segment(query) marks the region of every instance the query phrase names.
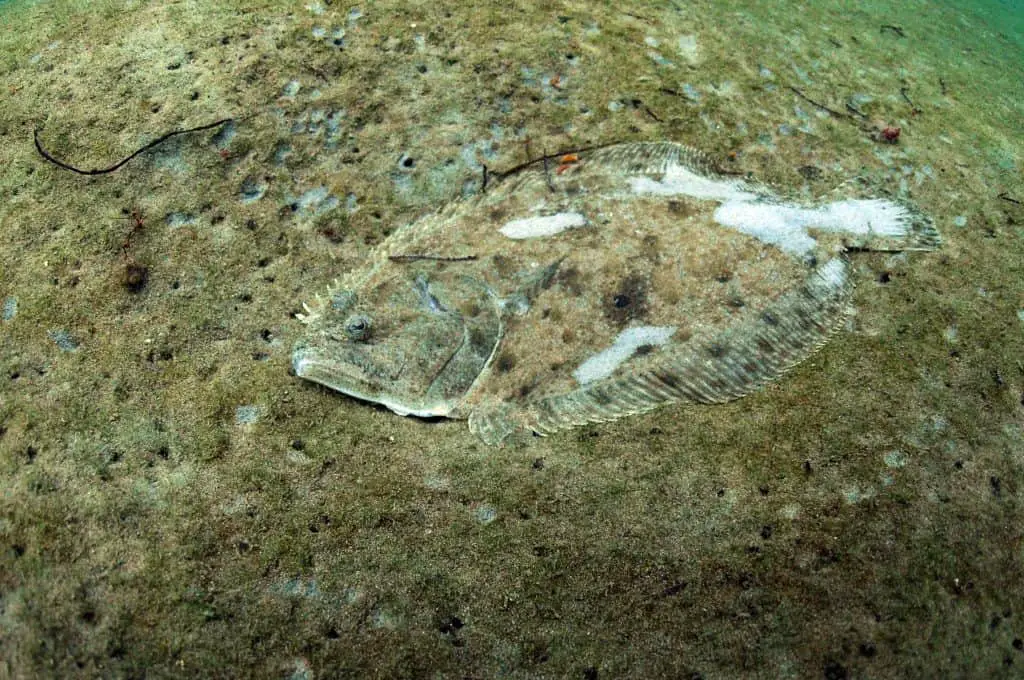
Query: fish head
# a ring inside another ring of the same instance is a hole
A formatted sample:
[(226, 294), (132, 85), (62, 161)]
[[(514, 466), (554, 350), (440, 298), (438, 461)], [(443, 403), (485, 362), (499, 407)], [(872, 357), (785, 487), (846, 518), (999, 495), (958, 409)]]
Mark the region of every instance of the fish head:
[(352, 290), (335, 291), (303, 318), (309, 329), (293, 350), (292, 363), (295, 375), (361, 400), (382, 404), (398, 414), (425, 417), (452, 416), (493, 357), (502, 333), (501, 306), (485, 284), (433, 263), (385, 268)]

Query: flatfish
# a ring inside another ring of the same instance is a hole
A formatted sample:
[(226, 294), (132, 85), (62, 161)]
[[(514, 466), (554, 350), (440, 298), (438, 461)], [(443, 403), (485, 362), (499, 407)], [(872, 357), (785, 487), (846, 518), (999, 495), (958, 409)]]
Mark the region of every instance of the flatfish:
[(291, 357), (295, 375), (364, 401), (379, 403), (402, 415), (463, 419), (486, 444), (499, 444), (517, 432), (545, 435), (584, 424), (608, 421), (678, 402), (713, 404), (735, 399), (780, 376), (819, 349), (845, 320), (854, 286), (848, 256), (863, 250), (933, 250), (941, 241), (930, 217), (904, 201), (860, 197), (813, 204), (785, 200), (766, 186), (722, 172), (701, 152), (672, 142), (617, 144), (544, 159), (490, 179), (485, 191), (450, 204), (393, 232), (361, 267), (334, 284), (299, 316), (307, 328)]

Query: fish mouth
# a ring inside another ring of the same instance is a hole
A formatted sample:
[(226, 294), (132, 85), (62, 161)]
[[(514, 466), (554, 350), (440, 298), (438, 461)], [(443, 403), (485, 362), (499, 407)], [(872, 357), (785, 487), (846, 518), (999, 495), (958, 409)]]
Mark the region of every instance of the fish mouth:
[(324, 386), (347, 396), (369, 403), (382, 405), (399, 415), (427, 418), (446, 417), (451, 411), (450, 406), (443, 404), (428, 405), (424, 404), (408, 404), (382, 392), (362, 376), (359, 371), (347, 371), (339, 367), (337, 362), (323, 358), (314, 350), (307, 348), (297, 348), (292, 355), (292, 367), (296, 376)]
[(296, 376), (322, 385), (338, 392), (369, 402), (379, 402), (378, 398), (372, 396), (373, 389), (370, 383), (359, 370), (346, 369), (345, 365), (322, 356), (317, 352), (308, 348), (297, 348), (292, 354), (292, 367)]

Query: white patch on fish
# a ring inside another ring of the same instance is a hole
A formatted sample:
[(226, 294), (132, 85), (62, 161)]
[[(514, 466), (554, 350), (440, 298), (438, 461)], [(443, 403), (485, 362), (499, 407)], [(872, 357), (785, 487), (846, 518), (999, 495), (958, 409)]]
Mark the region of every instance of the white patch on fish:
[(702, 176), (678, 164), (669, 164), (666, 168), (663, 176), (660, 181), (644, 176), (630, 177), (629, 182), (634, 193), (664, 196), (675, 196), (682, 195), (700, 199), (715, 200), (731, 200), (748, 201), (757, 199), (758, 195), (751, 192), (743, 181), (728, 179), (718, 179)]
[(809, 228), (826, 231), (866, 236), (902, 237), (906, 235), (911, 217), (910, 212), (898, 204), (879, 199), (869, 200), (844, 200), (813, 208), (740, 200), (730, 200), (719, 207), (714, 214), (715, 222), (749, 235), (794, 255), (805, 255), (815, 247), (816, 241), (808, 233)]
[(586, 225), (587, 221), (583, 215), (577, 212), (568, 212), (545, 216), (541, 216), (518, 219), (507, 222), (499, 231), (508, 238), (515, 239), (523, 239), (553, 236), (566, 230)]
[(581, 385), (605, 378), (613, 374), (618, 367), (636, 353), (637, 349), (644, 345), (663, 346), (678, 329), (674, 326), (661, 327), (653, 326), (642, 326), (626, 329), (620, 333), (611, 346), (587, 359), (572, 374)]

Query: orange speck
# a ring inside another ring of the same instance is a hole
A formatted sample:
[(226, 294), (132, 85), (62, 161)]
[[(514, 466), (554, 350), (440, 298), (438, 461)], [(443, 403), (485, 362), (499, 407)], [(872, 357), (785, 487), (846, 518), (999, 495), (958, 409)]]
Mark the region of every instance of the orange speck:
[(568, 169), (572, 167), (579, 162), (579, 158), (577, 154), (573, 153), (562, 155), (559, 160), (560, 164), (556, 169), (556, 175), (560, 175)]

